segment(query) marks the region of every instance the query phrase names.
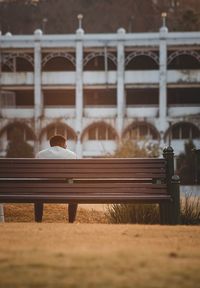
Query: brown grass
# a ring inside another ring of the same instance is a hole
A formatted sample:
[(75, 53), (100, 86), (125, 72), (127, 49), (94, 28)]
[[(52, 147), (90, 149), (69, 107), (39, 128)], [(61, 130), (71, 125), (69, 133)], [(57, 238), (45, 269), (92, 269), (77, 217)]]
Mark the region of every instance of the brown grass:
[[(52, 221), (46, 217), (45, 223), (5, 223), (0, 225), (0, 288), (55, 287), (74, 287), (100, 287), (123, 288), (134, 287), (139, 288), (150, 287), (154, 288), (159, 287), (181, 288), (198, 287), (200, 280), (200, 226), (181, 226), (137, 225), (91, 224), (78, 223), (70, 224), (60, 221), (64, 223), (46, 223)], [(7, 219), (11, 221), (10, 208), (9, 204), (6, 208)], [(63, 205), (64, 219), (67, 206)], [(51, 213), (56, 213), (52, 209)]]
[[(34, 208), (33, 204), (6, 204), (4, 209), (5, 211), (5, 218), (6, 222), (34, 222)], [(107, 223), (107, 220), (102, 207), (102, 209), (95, 205), (79, 205), (76, 219), (76, 223)], [(68, 222), (67, 203), (66, 205), (62, 204), (45, 204), (44, 209), (43, 222)], [(88, 209), (81, 208), (85, 207)]]

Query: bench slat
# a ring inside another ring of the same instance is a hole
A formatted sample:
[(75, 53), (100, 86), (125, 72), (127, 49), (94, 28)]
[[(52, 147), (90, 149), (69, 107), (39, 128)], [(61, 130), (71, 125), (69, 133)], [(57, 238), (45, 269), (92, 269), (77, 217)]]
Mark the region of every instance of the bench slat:
[[(95, 168), (95, 172), (101, 172), (106, 170), (109, 173), (117, 173), (123, 170), (124, 173), (129, 172), (136, 172), (134, 171), (143, 172), (149, 171), (150, 168), (151, 168), (151, 171), (157, 173), (155, 172), (161, 173), (159, 172), (165, 171), (165, 169), (161, 167), (157, 168), (156, 167), (123, 167), (123, 169), (119, 167), (103, 167), (105, 166), (101, 167)], [(22, 172), (27, 173), (31, 173), (38, 170), (38, 173), (50, 173), (54, 172), (55, 174), (55, 169), (54, 169), (50, 167), (45, 168), (45, 169), (40, 167), (36, 168), (37, 167), (25, 168), (15, 167), (13, 170), (13, 168), (5, 169), (0, 170), (0, 173), (5, 173), (3, 174), (10, 173), (19, 173), (19, 170), (21, 174)], [(94, 173), (94, 167), (88, 168), (83, 168), (85, 169), (78, 167), (74, 168), (68, 167), (59, 168), (61, 167), (56, 167), (56, 173), (64, 172), (67, 173), (83, 173), (87, 170), (87, 173)]]
[(149, 158), (139, 159), (112, 159), (107, 159), (84, 159), (79, 160), (65, 159), (0, 159), (0, 177), (3, 178), (38, 178), (36, 177), (43, 178), (80, 178), (132, 178), (133, 176), (136, 178), (166, 178), (166, 163), (164, 159), (153, 159)]
[(93, 173), (89, 173), (85, 172), (84, 174), (82, 173), (67, 173), (69, 174), (63, 173), (57, 173), (59, 174), (53, 173), (45, 173), (45, 171), (42, 175), (37, 172), (33, 172), (29, 174), (21, 173), (10, 174), (12, 173), (8, 174), (10, 175), (2, 173), (1, 177), (4, 178), (28, 178), (26, 177), (33, 178), (42, 178), (40, 177), (47, 178), (96, 178), (144, 178), (148, 178), (146, 179), (155, 178), (166, 178), (166, 174), (164, 173), (151, 173), (150, 171), (145, 173), (131, 173), (125, 173), (121, 172), (115, 173), (109, 173), (105, 171), (97, 174)]
[(172, 198), (168, 195), (133, 195), (127, 194), (119, 195), (113, 194), (115, 195), (76, 195), (72, 193), (71, 195), (59, 195), (55, 194), (51, 196), (47, 195), (18, 195), (18, 197), (15, 196), (17, 195), (11, 195), (9, 198), (8, 195), (2, 195), (0, 199), (5, 203), (21, 203), (23, 202), (28, 203), (32, 203), (38, 201), (43, 201), (46, 203), (74, 203), (126, 203), (124, 202), (130, 203), (130, 201), (141, 201), (142, 203), (149, 202), (157, 203), (157, 202), (166, 200), (170, 201), (171, 199)]
[[(93, 165), (94, 164), (105, 163), (112, 163), (110, 164), (117, 163), (126, 163), (130, 164), (130, 162), (133, 163), (146, 163), (144, 162), (151, 163), (165, 163), (165, 159), (161, 158), (100, 158), (92, 159), (94, 158), (80, 159), (44, 159), (26, 158), (1, 158), (0, 161), (2, 163), (6, 163), (4, 164), (11, 163), (41, 163), (43, 164), (52, 162), (55, 163), (59, 164), (68, 162), (69, 163), (87, 164), (89, 163)], [(95, 159), (95, 163), (94, 162)]]
[(99, 187), (101, 188), (106, 187), (115, 189), (116, 188), (123, 188), (127, 187), (136, 188), (141, 188), (145, 187), (146, 188), (157, 189), (162, 188), (166, 189), (167, 185), (165, 184), (138, 183), (110, 183), (104, 183), (104, 182), (99, 185), (99, 181), (98, 183), (90, 183), (84, 182), (78, 183), (58, 182), (54, 183), (44, 182), (41, 183), (37, 181), (22, 182), (14, 181), (10, 181), (9, 183), (5, 181), (0, 181), (0, 190), (2, 190), (5, 188), (11, 188), (15, 189), (19, 188), (19, 189), (24, 187), (28, 189), (33, 187), (38, 188), (38, 187), (51, 188), (55, 189), (56, 188), (71, 188), (76, 187), (76, 188), (80, 187), (90, 188)]

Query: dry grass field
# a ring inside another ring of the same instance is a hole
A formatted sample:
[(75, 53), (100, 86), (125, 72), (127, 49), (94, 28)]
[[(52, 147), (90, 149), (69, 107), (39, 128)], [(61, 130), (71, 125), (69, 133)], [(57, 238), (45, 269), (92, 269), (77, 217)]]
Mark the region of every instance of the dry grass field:
[[(85, 224), (80, 215), (87, 215), (83, 208), (79, 211), (78, 220), (75, 224), (69, 224), (61, 220), (54, 222), (45, 215), (44, 223), (23, 222), (15, 224), (11, 216), (13, 206), (6, 207), (6, 216), (10, 223), (0, 223), (0, 288), (47, 287), (68, 287), (72, 288), (79, 287), (120, 287), (124, 288), (132, 287), (141, 288), (145, 287), (160, 288), (165, 287), (176, 288), (199, 287), (200, 279), (199, 269), (200, 265), (200, 226), (179, 226), (139, 225), (124, 225), (96, 224), (101, 219), (101, 224), (105, 219), (100, 216), (100, 211), (90, 212), (93, 216), (85, 216)], [(17, 221), (29, 221), (22, 219), (18, 210)], [(92, 218), (93, 224), (88, 223), (88, 217)], [(66, 208), (62, 207), (64, 212)]]

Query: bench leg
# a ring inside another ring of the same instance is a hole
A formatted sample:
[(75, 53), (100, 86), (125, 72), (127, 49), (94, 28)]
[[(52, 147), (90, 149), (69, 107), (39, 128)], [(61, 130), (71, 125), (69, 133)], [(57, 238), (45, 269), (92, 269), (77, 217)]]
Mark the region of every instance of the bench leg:
[(171, 190), (172, 198), (173, 196), (173, 201), (171, 205), (172, 225), (177, 225), (181, 223), (180, 214), (180, 180), (178, 176), (177, 175), (173, 175), (175, 176), (172, 176)]
[(171, 224), (170, 215), (170, 203), (161, 203), (159, 204), (160, 216), (160, 224), (164, 225), (168, 225)]
[(36, 222), (42, 222), (43, 212), (43, 204), (44, 203), (38, 202), (34, 204), (35, 219)]
[(68, 213), (69, 223), (73, 223), (75, 221), (76, 217), (76, 215), (78, 204), (74, 203), (70, 203), (68, 206)]

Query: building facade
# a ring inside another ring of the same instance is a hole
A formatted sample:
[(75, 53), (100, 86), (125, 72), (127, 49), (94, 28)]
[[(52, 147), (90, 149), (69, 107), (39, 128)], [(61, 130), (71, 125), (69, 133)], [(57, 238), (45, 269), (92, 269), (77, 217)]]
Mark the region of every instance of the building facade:
[(184, 150), (184, 142), (192, 138), (196, 146), (200, 147), (200, 32), (188, 32), (176, 33), (168, 32), (167, 27), (163, 26), (158, 33), (127, 33), (122, 27), (114, 34), (86, 34), (81, 27), (72, 35), (43, 35), (41, 30), (36, 30), (33, 35), (22, 35), (14, 36), (9, 33), (0, 36), (0, 158), (5, 156), (8, 143), (15, 127), (21, 129), (25, 140), (33, 146), (36, 152), (48, 146), (48, 139), (56, 133), (62, 134), (67, 137), (69, 148), (76, 152), (80, 158), (85, 157), (100, 157), (114, 152), (121, 140), (130, 139), (147, 143), (158, 143), (161, 147), (171, 143), (177, 155)]

